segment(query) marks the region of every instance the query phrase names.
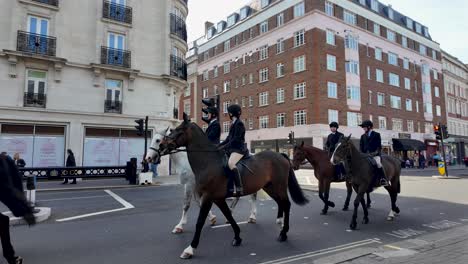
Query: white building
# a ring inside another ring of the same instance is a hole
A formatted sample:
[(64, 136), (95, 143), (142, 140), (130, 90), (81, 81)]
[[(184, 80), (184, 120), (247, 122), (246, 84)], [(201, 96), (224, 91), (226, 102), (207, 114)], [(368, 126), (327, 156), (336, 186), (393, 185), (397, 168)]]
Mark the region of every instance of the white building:
[(188, 13), (187, 0), (111, 0), (107, 1), (85, 0), (76, 1), (66, 0), (0, 0), (0, 82), (0, 150), (10, 153), (20, 152), (29, 166), (60, 166), (64, 164), (65, 150), (69, 148), (75, 152), (77, 165), (114, 165), (123, 164), (132, 156), (141, 160), (144, 148), (142, 137), (136, 137), (135, 120), (148, 115), (150, 119), (149, 128), (153, 131), (174, 124), (179, 92), (186, 87), (187, 70), (184, 58), (187, 50), (185, 19)]

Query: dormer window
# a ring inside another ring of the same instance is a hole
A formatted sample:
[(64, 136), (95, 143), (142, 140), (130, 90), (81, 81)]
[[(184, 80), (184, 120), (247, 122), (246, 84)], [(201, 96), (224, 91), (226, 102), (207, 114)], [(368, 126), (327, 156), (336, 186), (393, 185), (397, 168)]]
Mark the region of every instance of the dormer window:
[(242, 20), (248, 17), (250, 12), (250, 7), (248, 6), (243, 7), (240, 11), (240, 20)]
[(422, 34), (422, 28), (420, 24), (419, 23), (415, 23), (415, 29), (417, 33)]
[(377, 0), (371, 0), (371, 9), (377, 12), (379, 11), (379, 4)]
[(214, 27), (212, 27), (208, 29), (207, 36), (208, 38), (212, 38), (216, 33), (216, 28)]
[(407, 28), (411, 29), (412, 31), (413, 29), (413, 20), (407, 17), (406, 20), (406, 24)]
[(232, 26), (238, 21), (238, 17), (239, 17), (237, 13), (235, 13), (228, 17), (227, 22), (227, 27), (231, 27)]
[(393, 20), (394, 18), (394, 12), (392, 8), (391, 7), (390, 5), (388, 8), (388, 17)]
[(266, 7), (270, 4), (270, 0), (261, 0), (261, 8), (265, 8)]
[(429, 38), (428, 28), (427, 27), (423, 27), (423, 33), (425, 37)]
[(360, 4), (364, 6), (366, 6), (366, 0), (359, 0)]
[(224, 31), (224, 30), (226, 26), (226, 22), (224, 21), (222, 21), (218, 23), (217, 26), (217, 32), (221, 32)]

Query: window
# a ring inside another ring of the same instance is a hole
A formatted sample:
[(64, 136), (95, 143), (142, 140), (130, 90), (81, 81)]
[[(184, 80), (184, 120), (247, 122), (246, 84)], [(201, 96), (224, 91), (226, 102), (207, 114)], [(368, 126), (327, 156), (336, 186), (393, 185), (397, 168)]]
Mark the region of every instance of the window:
[(264, 68), (259, 71), (259, 83), (262, 83), (268, 81), (268, 68)]
[(418, 92), (418, 83), (416, 79), (414, 82), (414, 87), (416, 92)]
[(336, 45), (335, 34), (335, 32), (331, 30), (327, 30), (326, 33), (326, 40), (327, 44), (334, 45)]
[(230, 101), (226, 101), (224, 102), (223, 103), (223, 113), (226, 113), (224, 114), (228, 113), (228, 108), (230, 105)]
[(424, 105), (424, 109), (425, 113), (431, 114), (433, 113), (432, 104), (430, 103), (425, 103)]
[(434, 89), (435, 97), (440, 97), (440, 91), (439, 87), (435, 86)]
[(406, 24), (407, 28), (412, 29), (413, 29), (413, 20), (408, 17), (406, 19)]
[(277, 91), (277, 103), (284, 103), (285, 101), (285, 92), (284, 88), (278, 88)]
[(379, 12), (379, 8), (378, 10), (379, 5), (377, 0), (372, 0), (370, 1), (371, 5), (371, 9), (377, 12)]
[(284, 70), (285, 72), (285, 68), (283, 63), (278, 63), (277, 66), (277, 78), (283, 77), (285, 75)]
[(408, 58), (404, 58), (403, 61), (403, 68), (407, 70), (409, 70), (409, 59)]
[(386, 130), (387, 129), (386, 118), (386, 117), (379, 116), (378, 118), (379, 122), (379, 128), (382, 129)]
[(350, 100), (360, 101), (361, 97), (360, 96), (360, 87), (354, 86), (347, 86), (347, 99)]
[(385, 94), (382, 93), (378, 93), (377, 96), (377, 102), (378, 106), (385, 106)]
[(218, 66), (215, 66), (213, 70), (213, 74), (214, 78), (218, 77)]
[(243, 97), (241, 99), (241, 106), (242, 108), (246, 107), (246, 99), (247, 98)]
[(349, 73), (357, 75), (359, 75), (359, 62), (355, 61), (347, 61), (345, 64), (346, 72)]
[(345, 47), (348, 49), (358, 50), (358, 46), (359, 46), (357, 38), (350, 35), (347, 35), (345, 38)]
[[(47, 74), (45, 71), (27, 70), (27, 80), (25, 100), (25, 106), (30, 106), (45, 107), (46, 105), (45, 94), (46, 96), (46, 86)], [(107, 91), (107, 96), (106, 100), (110, 100), (117, 99), (114, 101), (120, 101), (120, 92), (121, 88), (117, 86), (121, 85), (121, 81), (115, 81), (120, 83), (120, 84), (116, 83), (112, 86), (119, 90), (117, 92), (111, 93), (109, 97), (109, 91)], [(106, 88), (107, 86), (107, 80), (106, 82)]]
[(241, 84), (243, 87), (246, 83), (246, 80), (247, 76), (246, 75), (242, 75), (241, 80)]
[(253, 73), (250, 73), (249, 76), (249, 84), (253, 84), (254, 80), (254, 78)]
[(302, 2), (300, 3), (295, 5), (294, 8), (294, 18), (296, 18), (304, 15), (305, 11), (304, 2)]
[[(121, 96), (123, 84), (124, 83), (120, 80), (116, 80), (108, 79), (105, 81), (106, 93), (106, 100), (109, 101), (116, 101), (120, 102), (121, 100)], [(39, 87), (38, 94), (44, 94), (43, 90), (46, 88), (40, 86), (42, 82), (39, 82)], [(29, 86), (31, 78), (32, 77), (28, 76), (28, 93), (29, 91)], [(28, 75), (29, 74), (34, 71), (29, 71)], [(45, 75), (45, 71), (43, 74)]]
[(425, 55), (427, 54), (427, 50), (426, 46), (425, 46), (421, 44), (420, 45), (420, 51), (419, 49), (420, 53), (420, 54)]
[(412, 106), (412, 100), (410, 99), (406, 99), (406, 111), (412, 111), (413, 107)]
[(423, 93), (426, 94), (431, 94), (431, 88), (430, 84), (426, 83), (423, 83)]
[(433, 76), (434, 80), (438, 80), (439, 79), (438, 76), (438, 72), (435, 70), (433, 70)]
[(441, 116), (441, 106), (440, 105), (436, 105), (436, 116)]
[(307, 119), (306, 112), (305, 110), (301, 110), (299, 111), (295, 111), (294, 114), (294, 125), (297, 126), (302, 125), (306, 125)]
[(268, 32), (268, 21), (265, 21), (261, 23), (260, 26), (260, 33), (262, 34)]
[(408, 41), (407, 37), (403, 36), (402, 37), (402, 46), (406, 48), (408, 48)]
[(224, 52), (226, 52), (230, 51), (230, 40), (226, 41), (224, 43)]
[(305, 29), (298, 31), (294, 33), (294, 47), (297, 47), (305, 44)]
[(362, 115), (360, 113), (348, 112), (347, 113), (347, 125), (350, 127), (357, 127), (360, 123), (361, 125), (362, 119)]
[(203, 88), (203, 98), (208, 98), (209, 94), (208, 93), (208, 88)]
[(277, 127), (285, 127), (285, 120), (286, 114), (284, 113), (281, 113), (277, 114), (277, 119), (276, 117), (277, 123)]
[(230, 62), (228, 61), (224, 63), (224, 74), (226, 74), (230, 72)]
[(396, 42), (396, 36), (395, 32), (388, 29), (387, 30), (387, 39), (391, 41)]
[(422, 32), (422, 28), (420, 24), (419, 23), (415, 23), (415, 28), (417, 33), (421, 34)]
[(388, 17), (393, 20), (394, 18), (394, 14), (393, 9), (389, 7), (388, 10)]
[(378, 48), (375, 48), (375, 59), (382, 61), (382, 49)]
[(259, 129), (264, 129), (268, 128), (269, 118), (269, 116), (260, 116), (259, 119)]
[(393, 86), (398, 87), (400, 86), (400, 82), (399, 75), (393, 73), (389, 73), (389, 84)]
[(190, 101), (186, 101), (185, 103), (184, 101), (183, 112), (186, 113), (188, 115), (192, 114), (191, 113), (191, 105)]
[(382, 70), (378, 69), (376, 69), (376, 81), (382, 83), (384, 83), (383, 72)]
[(380, 36), (381, 32), (381, 29), (379, 24), (375, 23), (374, 24), (374, 34), (375, 34)]
[(295, 84), (294, 87), (294, 99), (302, 99), (306, 97), (306, 93), (305, 89), (306, 87), (306, 83), (304, 82), (305, 83)]
[(370, 66), (367, 66), (367, 76), (368, 80), (371, 80), (371, 70)]
[(416, 112), (419, 113), (419, 102), (417, 101), (415, 102)]
[(209, 78), (209, 73), (206, 69), (203, 73), (202, 78), (203, 81), (207, 81)]
[(373, 92), (372, 91), (368, 91), (368, 103), (371, 104), (372, 104)]
[(224, 85), (223, 88), (224, 86), (223, 92), (226, 93), (230, 92), (231, 82), (230, 80), (226, 80), (228, 81), (224, 81)]
[(284, 13), (281, 13), (277, 15), (277, 27), (279, 27), (283, 25), (284, 23)]
[(305, 55), (302, 55), (302, 56), (294, 58), (294, 73), (305, 71)]
[(218, 86), (216, 85), (215, 84), (213, 88), (214, 94), (214, 95), (218, 95), (219, 93)]
[(262, 106), (267, 106), (268, 104), (268, 92), (263, 92), (259, 94), (259, 104), (260, 108)]
[(328, 98), (333, 98), (337, 99), (338, 98), (337, 95), (337, 83), (332, 82), (328, 82), (327, 84), (328, 94)]
[(248, 126), (251, 131), (253, 128), (253, 121), (250, 117), (248, 120)]
[(356, 15), (353, 13), (347, 10), (344, 10), (343, 17), (344, 21), (349, 24), (355, 25), (357, 24), (356, 19)]
[(249, 107), (253, 107), (253, 104), (254, 100), (252, 96), (249, 96)]
[(259, 51), (259, 60), (263, 60), (268, 58), (268, 45), (264, 45), (266, 46), (262, 46)]
[(392, 108), (397, 109), (401, 109), (401, 97), (395, 96), (390, 96), (391, 106)]
[(283, 38), (279, 39), (277, 41), (277, 54), (279, 54), (283, 52), (284, 52), (285, 49), (284, 40)]
[(404, 78), (405, 85), (405, 89), (409, 90), (412, 88), (410, 86), (411, 82), (409, 78)]
[(261, 8), (264, 8), (270, 4), (270, 0), (261, 0)]
[(327, 69), (332, 71), (336, 71), (336, 57), (332, 55), (327, 54)]
[(223, 122), (223, 132), (225, 133), (229, 133), (230, 125), (231, 127), (231, 122), (226, 121), (228, 122)]
[(184, 90), (184, 97), (187, 97), (191, 95), (191, 85), (193, 85), (193, 83), (189, 84)]
[(334, 7), (333, 3), (326, 1), (325, 4), (325, 13), (330, 16), (334, 16)]
[(412, 120), (408, 120), (407, 123), (407, 131), (411, 133), (414, 133), (414, 122)]
[(392, 127), (394, 131), (402, 132), (403, 130), (403, 123), (402, 119), (398, 119), (394, 118), (393, 120), (392, 118)]
[(388, 63), (395, 66), (399, 66), (398, 63), (398, 55), (390, 52), (388, 54)]
[(437, 60), (437, 52), (434, 50), (432, 50), (432, 58), (435, 60)]
[(338, 111), (336, 110), (329, 109), (328, 112), (328, 123), (334, 122), (338, 122)]

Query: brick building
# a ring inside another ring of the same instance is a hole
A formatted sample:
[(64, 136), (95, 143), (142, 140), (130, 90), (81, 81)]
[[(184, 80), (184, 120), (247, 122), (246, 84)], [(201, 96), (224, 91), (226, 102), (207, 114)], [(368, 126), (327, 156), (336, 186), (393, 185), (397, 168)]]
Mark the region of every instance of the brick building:
[[(197, 94), (195, 102), (219, 94), (221, 98), (221, 124), (225, 133), (229, 128), (229, 121), (226, 112), (227, 106), (233, 103), (241, 104), (243, 111), (243, 118), (248, 129), (246, 136), (249, 147), (254, 151), (269, 149), (287, 149), (286, 139), (289, 132), (294, 130), (296, 138), (304, 139), (315, 146), (322, 147), (329, 132), (328, 122), (339, 121), (342, 132), (358, 139), (363, 131), (357, 125), (364, 119), (371, 119), (378, 131), (382, 133), (385, 149), (391, 151), (392, 139), (411, 139), (425, 142), (428, 146), (428, 155), (436, 151), (437, 143), (433, 139), (433, 123), (446, 121), (442, 75), (441, 51), (439, 44), (431, 39), (427, 27), (376, 1), (320, 0), (303, 0), (277, 1), (259, 0), (251, 3), (215, 25), (207, 24), (205, 36), (197, 41)], [(200, 103), (193, 110), (192, 116), (202, 116)], [(207, 125), (197, 118), (199, 125)]]

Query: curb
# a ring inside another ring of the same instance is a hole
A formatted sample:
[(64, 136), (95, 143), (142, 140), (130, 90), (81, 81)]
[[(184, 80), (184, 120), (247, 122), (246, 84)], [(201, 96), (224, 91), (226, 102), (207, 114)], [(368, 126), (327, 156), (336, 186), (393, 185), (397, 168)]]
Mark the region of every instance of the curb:
[(461, 179), (461, 177), (453, 176), (440, 176), (436, 175), (431, 177), (435, 179), (440, 179), (444, 180), (449, 179)]
[(88, 187), (68, 188), (57, 188), (41, 189), (37, 189), (36, 192), (50, 192), (71, 191), (87, 191), (94, 190), (115, 189), (126, 189), (143, 188), (156, 187), (180, 185), (177, 183), (163, 184), (155, 183), (157, 184), (145, 185), (133, 185), (123, 186), (119, 185), (115, 186), (102, 186)]
[[(39, 210), (40, 211), (34, 214), (37, 223), (43, 222), (50, 218), (51, 214), (51, 208), (45, 207), (36, 207), (35, 209)], [(24, 225), (28, 225), (22, 217), (16, 217), (10, 212), (3, 213), (10, 218), (10, 226)]]

